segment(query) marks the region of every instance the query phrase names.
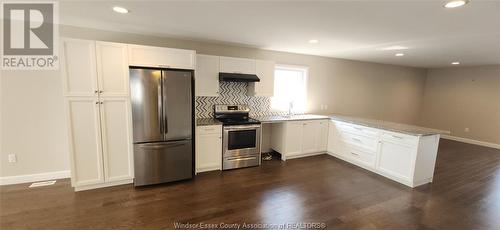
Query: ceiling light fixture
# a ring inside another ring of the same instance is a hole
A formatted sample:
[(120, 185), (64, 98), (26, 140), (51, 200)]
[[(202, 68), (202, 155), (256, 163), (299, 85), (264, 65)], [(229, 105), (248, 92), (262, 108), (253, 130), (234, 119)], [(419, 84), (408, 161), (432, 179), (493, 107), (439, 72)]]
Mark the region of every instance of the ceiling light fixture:
[(118, 13), (125, 14), (129, 12), (129, 10), (125, 8), (119, 6), (115, 6), (114, 8), (113, 6), (113, 10)]
[(380, 50), (387, 51), (396, 50), (405, 50), (410, 48), (403, 46), (399, 46), (395, 45), (397, 46), (392, 46), (380, 48), (377, 49)]
[(406, 55), (403, 53), (396, 53), (395, 56), (400, 57)]
[(460, 65), (460, 62), (456, 61), (451, 63), (453, 65)]
[(470, 1), (466, 0), (451, 0), (453, 1), (449, 1), (445, 3), (444, 7), (447, 8), (453, 8), (460, 7), (465, 5)]
[(312, 39), (308, 41), (309, 43), (314, 44), (318, 43), (319, 41), (316, 39)]

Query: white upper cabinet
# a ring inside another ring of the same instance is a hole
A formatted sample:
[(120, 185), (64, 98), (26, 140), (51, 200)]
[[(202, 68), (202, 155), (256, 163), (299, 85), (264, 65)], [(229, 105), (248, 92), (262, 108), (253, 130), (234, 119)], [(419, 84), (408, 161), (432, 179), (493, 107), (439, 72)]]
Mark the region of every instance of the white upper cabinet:
[(99, 90), (101, 96), (128, 96), (129, 88), (128, 76), (129, 70), (127, 45), (118, 43), (102, 42), (96, 42), (97, 60), (97, 69)]
[(98, 89), (96, 65), (95, 41), (68, 39), (62, 41), (64, 53), (63, 78), (63, 88), (65, 96), (93, 96), (97, 94)]
[(219, 56), (203, 55), (198, 54), (196, 62), (195, 78), (196, 90), (196, 96), (212, 96), (214, 97), (219, 96), (219, 64), (220, 66), (219, 60)]
[(196, 52), (192, 50), (178, 49), (157, 47), (147, 46), (133, 45), (129, 45), (129, 65), (133, 66), (152, 67), (172, 68), (183, 69), (195, 69)]
[(231, 73), (252, 74), (256, 74), (256, 60), (254, 59), (237, 58), (231, 57), (220, 57), (220, 72)]
[(261, 81), (253, 83), (249, 83), (248, 88), (248, 96), (257, 96), (270, 97), (274, 96), (274, 79), (275, 63), (274, 61), (260, 60), (256, 60), (256, 74)]

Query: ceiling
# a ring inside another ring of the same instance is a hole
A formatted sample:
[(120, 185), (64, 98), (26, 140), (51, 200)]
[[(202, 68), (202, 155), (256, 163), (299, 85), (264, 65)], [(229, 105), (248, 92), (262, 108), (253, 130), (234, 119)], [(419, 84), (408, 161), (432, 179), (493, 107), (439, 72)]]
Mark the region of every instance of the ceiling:
[[(450, 66), (450, 62), (457, 61), (466, 66), (493, 64), (500, 64), (500, 0), (473, 0), (464, 7), (449, 9), (443, 7), (443, 0), (402, 0), (378, 1), (374, 0), (354, 1), (233, 1), (72, 1), (60, 2), (60, 20), (62, 24), (116, 31), (120, 31), (211, 42), (234, 44), (264, 49), (389, 64), (430, 68)], [(123, 6), (131, 11), (127, 14), (119, 14), (112, 11), (112, 6)], [(410, 48), (404, 51), (384, 50), (380, 49), (388, 46), (404, 46)], [(395, 57), (396, 52), (404, 52), (404, 57)], [(320, 40), (317, 44), (309, 44), (310, 39)]]

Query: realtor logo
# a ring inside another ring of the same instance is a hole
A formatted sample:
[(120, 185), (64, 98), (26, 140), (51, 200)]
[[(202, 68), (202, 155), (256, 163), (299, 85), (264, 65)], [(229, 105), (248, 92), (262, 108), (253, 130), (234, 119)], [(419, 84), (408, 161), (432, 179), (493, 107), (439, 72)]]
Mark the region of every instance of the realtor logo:
[(58, 26), (57, 3), (47, 2), (27, 3), (14, 2), (16, 3), (2, 3), (3, 34), (2, 51), (2, 69), (15, 70), (52, 70), (58, 68)]

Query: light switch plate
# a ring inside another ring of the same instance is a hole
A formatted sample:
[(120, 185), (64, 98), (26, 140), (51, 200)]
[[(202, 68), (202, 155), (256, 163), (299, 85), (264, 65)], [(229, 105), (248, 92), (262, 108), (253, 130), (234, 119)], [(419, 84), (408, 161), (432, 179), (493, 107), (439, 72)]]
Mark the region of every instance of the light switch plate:
[(9, 154), (8, 157), (8, 162), (11, 163), (15, 163), (17, 162), (17, 158), (15, 154)]

